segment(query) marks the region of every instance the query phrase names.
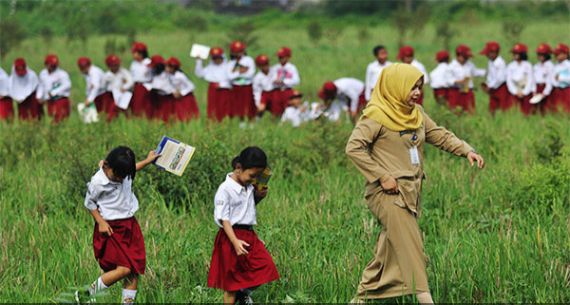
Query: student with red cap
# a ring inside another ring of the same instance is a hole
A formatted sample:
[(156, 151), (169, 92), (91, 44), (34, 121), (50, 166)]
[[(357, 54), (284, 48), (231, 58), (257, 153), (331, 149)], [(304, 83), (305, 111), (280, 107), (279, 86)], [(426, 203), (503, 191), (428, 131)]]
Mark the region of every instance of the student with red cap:
[(209, 84), (208, 89), (207, 112), (208, 119), (213, 119), (220, 121), (229, 115), (230, 91), (231, 87), (229, 79), (226, 72), (226, 61), (224, 57), (223, 49), (219, 47), (214, 47), (210, 49), (210, 61), (206, 67), (203, 67), (202, 59), (198, 58), (196, 59), (195, 72), (196, 76), (205, 79)]
[[(317, 95), (325, 102), (326, 105), (331, 105), (336, 101), (340, 102), (340, 104), (350, 112), (352, 120), (355, 121), (359, 112), (363, 109), (359, 108), (367, 105), (364, 96), (364, 83), (358, 79), (352, 78), (341, 78), (334, 81), (326, 81)], [(338, 118), (334, 119), (338, 121)]]
[(153, 55), (149, 64), (149, 66), (152, 70), (152, 82), (145, 84), (147, 90), (151, 91), (151, 104), (152, 106), (147, 114), (148, 117), (155, 119), (160, 119), (167, 123), (174, 115), (174, 98), (173, 96), (175, 89), (168, 74), (165, 70), (166, 66), (164, 58), (159, 55)]
[(150, 60), (148, 57), (148, 53), (147, 46), (141, 42), (134, 42), (131, 49), (133, 60), (130, 66), (130, 72), (134, 81), (133, 96), (129, 106), (133, 115), (139, 117), (152, 113), (152, 108), (150, 94), (144, 86), (144, 84), (151, 82), (152, 78), (151, 68), (149, 68)]
[(300, 84), (300, 77), (296, 66), (289, 62), (292, 55), (291, 49), (283, 45), (277, 52), (279, 63), (272, 66), (270, 70), (272, 85), (274, 90), (273, 93), (273, 98), (272, 105), (274, 109), (270, 111), (276, 116), (280, 118), (288, 104), (289, 97), (290, 97), (294, 87)]
[(59, 60), (57, 56), (53, 54), (48, 54), (44, 60), (45, 68), (39, 73), (39, 85), (36, 94), (37, 99), (42, 103), (47, 103), (48, 115), (53, 117), (55, 123), (59, 123), (70, 115), (70, 102), (69, 98), (71, 89), (71, 81), (68, 73), (59, 67)]
[[(110, 71), (105, 72), (104, 79), (106, 94), (111, 95), (106, 101), (110, 104), (106, 107), (109, 110), (107, 120), (112, 120), (121, 112), (128, 116), (126, 109), (122, 109), (118, 106), (122, 101), (125, 96), (128, 97), (133, 89), (134, 83), (133, 79), (129, 71), (121, 66), (121, 59), (116, 55), (112, 54), (107, 56), (105, 62), (109, 70)], [(128, 107), (130, 108), (132, 101), (132, 96)]]
[(249, 118), (254, 118), (257, 112), (254, 101), (252, 83), (255, 72), (255, 64), (253, 59), (246, 55), (246, 45), (240, 41), (235, 41), (230, 44), (231, 59), (226, 68), (227, 74), (232, 86), (230, 104), (230, 117)]
[(449, 89), (453, 84), (453, 76), (449, 67), (449, 62), (450, 58), (449, 54), (446, 50), (442, 50), (437, 52), (435, 58), (438, 63), (437, 67), (430, 73), (431, 85), (434, 95), (436, 102), (441, 105), (448, 105), (448, 93)]
[(104, 73), (102, 69), (92, 64), (90, 58), (86, 57), (80, 57), (77, 62), (78, 68), (85, 78), (86, 84), (85, 88), (86, 92), (85, 106), (88, 106), (94, 102), (98, 113), (105, 112), (109, 118), (114, 111), (114, 106), (112, 97), (106, 90), (104, 80)]
[(474, 113), (475, 109), (475, 97), (473, 91), (473, 77), (485, 76), (485, 70), (477, 68), (470, 59), (472, 55), (471, 49), (465, 45), (461, 44), (456, 47), (456, 58), (451, 62), (450, 67), (453, 77), (453, 86), (449, 91), (449, 106), (452, 110), (459, 106), (464, 111), (468, 113)]
[(555, 107), (562, 107), (566, 112), (570, 113), (570, 61), (569, 59), (570, 47), (560, 42), (554, 51), (557, 62), (554, 66), (554, 69), (551, 80), (553, 87), (553, 91), (551, 95)]
[(36, 92), (39, 82), (37, 74), (32, 70), (27, 67), (26, 61), (22, 58), (17, 58), (14, 62), (11, 74), (9, 84), (11, 98), (17, 102), (18, 106), (18, 116), (20, 120), (39, 120), (43, 114), (43, 110), (42, 106), (38, 101), (36, 97)]
[(174, 95), (174, 112), (177, 119), (181, 121), (186, 121), (199, 118), (199, 109), (193, 93), (195, 86), (188, 78), (181, 69), (181, 64), (178, 58), (174, 57), (170, 57), (166, 62), (166, 70), (169, 74), (170, 80), (174, 88), (173, 97)]
[(388, 53), (386, 48), (382, 45), (378, 45), (373, 48), (372, 52), (375, 60), (368, 64), (366, 71), (365, 82), (365, 97), (366, 101), (370, 101), (372, 91), (376, 84), (377, 80), (378, 80), (383, 69), (387, 67), (393, 63), (388, 60)]
[(9, 77), (7, 73), (0, 67), (0, 120), (10, 120), (14, 117), (13, 102), (10, 96)]
[(528, 115), (536, 112), (536, 106), (530, 104), (530, 99), (535, 87), (532, 66), (528, 61), (528, 57), (527, 55), (528, 49), (526, 45), (521, 43), (517, 43), (513, 47), (511, 51), (513, 55), (513, 61), (507, 65), (507, 86), (513, 103), (520, 105), (520, 108), (524, 115)]
[(254, 100), (259, 113), (263, 113), (267, 108), (271, 111), (273, 115), (277, 115), (278, 111), (274, 112), (275, 108), (276, 108), (273, 104), (273, 90), (272, 81), (270, 73), (269, 59), (267, 55), (262, 54), (256, 57), (255, 61), (258, 71), (254, 77), (253, 82), (253, 86)]
[(533, 75), (535, 82), (535, 89), (533, 93), (533, 97), (540, 95), (541, 99), (538, 105), (541, 114), (543, 115), (548, 111), (556, 111), (556, 108), (551, 101), (550, 97), (553, 88), (551, 81), (554, 66), (551, 60), (551, 55), (552, 51), (550, 46), (545, 43), (541, 43), (536, 50), (538, 62), (533, 67)]
[[(420, 70), (424, 76), (424, 86), (430, 83), (429, 77), (424, 65), (420, 62), (415, 59), (414, 54), (414, 48), (408, 45), (405, 45), (399, 49), (399, 52), (397, 58), (402, 62), (413, 66)], [(423, 105), (423, 100), (424, 96), (423, 89), (419, 99), (417, 102), (417, 104)]]
[(499, 55), (500, 49), (500, 44), (494, 41), (486, 42), (485, 48), (479, 53), (488, 57), (488, 64), (486, 80), (481, 86), (483, 91), (489, 95), (489, 111), (494, 115), (497, 109), (504, 111), (510, 109), (513, 105), (509, 95), (506, 83), (507, 71), (506, 61)]

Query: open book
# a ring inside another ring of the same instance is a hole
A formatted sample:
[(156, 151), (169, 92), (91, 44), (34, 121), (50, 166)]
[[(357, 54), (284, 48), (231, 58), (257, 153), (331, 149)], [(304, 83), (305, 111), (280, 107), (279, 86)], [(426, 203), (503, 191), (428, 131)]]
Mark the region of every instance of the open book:
[(180, 177), (183, 173), (195, 151), (195, 148), (168, 137), (164, 136), (163, 137), (156, 150), (157, 153), (162, 155), (153, 163), (157, 166)]
[(208, 58), (210, 47), (203, 45), (197, 44), (193, 44), (191, 48), (190, 54), (189, 54), (191, 58), (199, 58), (205, 60)]

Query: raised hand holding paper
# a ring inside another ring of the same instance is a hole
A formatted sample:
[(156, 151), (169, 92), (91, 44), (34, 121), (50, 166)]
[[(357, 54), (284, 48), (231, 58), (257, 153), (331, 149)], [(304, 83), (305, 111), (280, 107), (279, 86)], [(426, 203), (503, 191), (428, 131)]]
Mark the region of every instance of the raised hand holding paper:
[(180, 142), (164, 135), (156, 150), (157, 153), (161, 155), (154, 163), (157, 166), (180, 177), (183, 173), (194, 153), (195, 148), (189, 145)]
[(208, 58), (210, 47), (204, 45), (198, 44), (193, 44), (189, 55), (192, 58), (199, 58), (205, 60)]

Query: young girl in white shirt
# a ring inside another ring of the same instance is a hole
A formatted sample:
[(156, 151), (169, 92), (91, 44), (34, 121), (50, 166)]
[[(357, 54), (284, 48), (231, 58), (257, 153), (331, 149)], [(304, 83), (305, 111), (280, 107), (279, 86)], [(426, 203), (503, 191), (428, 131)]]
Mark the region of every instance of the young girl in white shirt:
[(137, 171), (142, 169), (152, 162), (159, 156), (154, 151), (150, 151), (145, 159), (137, 163), (134, 152), (128, 147), (120, 146), (110, 151), (105, 160), (100, 162), (100, 169), (89, 182), (84, 205), (89, 210), (95, 221), (93, 236), (93, 246), (95, 257), (104, 273), (86, 290), (76, 291), (75, 298), (78, 303), (92, 303), (96, 295), (120, 280), (124, 280), (122, 295), (122, 304), (132, 304), (136, 296), (139, 275), (145, 274), (146, 256), (144, 240), (140, 227), (134, 215), (139, 207), (139, 203), (132, 189), (132, 185)]
[(249, 294), (251, 290), (261, 285), (278, 279), (279, 275), (274, 263), (264, 244), (257, 236), (253, 228), (257, 223), (256, 218), (256, 205), (267, 196), (267, 187), (260, 188), (255, 184), (256, 178), (267, 168), (267, 157), (263, 150), (257, 147), (247, 147), (232, 162), (233, 171), (227, 175), (225, 180), (218, 188), (215, 197), (214, 221), (220, 228), (215, 240), (208, 278), (208, 287), (224, 290), (224, 304), (233, 304), (237, 301), (241, 303), (251, 301)]
[(187, 121), (193, 118), (199, 118), (199, 109), (193, 93), (195, 86), (182, 71), (180, 68), (181, 64), (178, 58), (174, 57), (170, 57), (166, 62), (166, 70), (169, 74), (171, 82), (175, 89), (173, 94), (174, 98), (174, 112), (177, 119), (181, 121)]
[(513, 55), (513, 61), (507, 65), (507, 85), (511, 98), (514, 102), (516, 104), (520, 105), (521, 110), (524, 115), (528, 115), (536, 112), (537, 108), (535, 105), (530, 104), (531, 95), (535, 87), (532, 66), (528, 61), (527, 46), (521, 43), (517, 43), (513, 47), (511, 51)]
[(551, 97), (555, 108), (562, 106), (567, 113), (570, 113), (570, 62), (569, 58), (570, 52), (570, 47), (560, 42), (554, 51), (556, 59), (552, 75), (551, 82), (553, 86), (553, 90)]
[(27, 67), (26, 61), (22, 58), (15, 59), (10, 78), (9, 86), (10, 90), (10, 95), (18, 104), (18, 116), (20, 120), (39, 120), (43, 114), (43, 109), (36, 97), (36, 92), (39, 82), (37, 74), (32, 70)]
[(449, 53), (445, 50), (441, 50), (436, 53), (436, 60), (438, 63), (437, 67), (430, 73), (431, 85), (434, 95), (436, 102), (441, 105), (448, 105), (448, 93), (449, 89), (453, 84), (453, 76), (449, 67)]
[(554, 66), (551, 60), (551, 47), (545, 43), (541, 43), (536, 50), (538, 61), (533, 67), (533, 74), (536, 86), (532, 96), (542, 95), (542, 99), (538, 105), (541, 114), (544, 115), (548, 111), (553, 111), (553, 105), (550, 98), (550, 94), (552, 93), (552, 86), (551, 79)]
[(133, 95), (129, 105), (132, 113), (134, 116), (141, 117), (146, 115), (149, 119), (152, 115), (152, 109), (150, 92), (143, 85), (152, 81), (152, 76), (151, 70), (148, 66), (150, 63), (147, 46), (141, 42), (134, 42), (131, 49), (133, 60), (129, 69), (135, 83), (133, 89)]

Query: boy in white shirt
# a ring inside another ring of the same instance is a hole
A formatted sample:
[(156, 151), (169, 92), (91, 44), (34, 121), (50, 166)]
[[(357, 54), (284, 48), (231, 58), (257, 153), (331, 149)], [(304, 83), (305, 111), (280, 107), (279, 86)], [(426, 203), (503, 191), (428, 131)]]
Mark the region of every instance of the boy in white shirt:
[(566, 44), (559, 43), (554, 52), (557, 62), (554, 66), (554, 70), (552, 74), (551, 82), (553, 86), (553, 91), (551, 95), (555, 106), (558, 107), (562, 106), (566, 112), (570, 113), (570, 62), (569, 58), (570, 48)]
[(257, 110), (254, 100), (252, 83), (255, 72), (255, 65), (254, 61), (251, 57), (246, 55), (246, 45), (240, 41), (234, 41), (230, 46), (231, 58), (226, 67), (227, 76), (230, 80), (232, 86), (230, 104), (230, 117), (238, 117), (241, 119), (247, 118), (251, 119), (255, 117)]
[[(429, 84), (430, 80), (427, 71), (422, 63), (416, 60), (414, 56), (414, 51), (413, 47), (407, 45), (400, 48), (398, 55), (398, 59), (402, 62), (413, 66), (420, 70), (424, 76), (424, 85)], [(422, 105), (423, 105), (423, 101), (424, 95), (422, 90), (420, 97), (416, 103)]]
[(287, 122), (292, 123), (293, 127), (297, 127), (309, 119), (309, 114), (308, 103), (303, 103), (302, 100), (303, 94), (297, 90), (293, 90), (289, 99), (289, 106), (285, 110), (281, 118), (281, 122)]
[(195, 74), (209, 83), (208, 89), (207, 108), (207, 115), (209, 119), (214, 119), (220, 122), (224, 118), (230, 116), (230, 92), (231, 86), (230, 81), (227, 75), (226, 67), (227, 63), (224, 57), (223, 49), (218, 47), (214, 47), (210, 49), (210, 55), (211, 59), (207, 66), (203, 68), (203, 63), (201, 59), (196, 59)]
[(485, 48), (479, 53), (488, 57), (488, 66), (486, 80), (481, 86), (483, 91), (489, 95), (489, 111), (494, 115), (497, 109), (504, 111), (506, 111), (511, 108), (513, 104), (509, 96), (506, 81), (507, 70), (505, 60), (499, 55), (500, 49), (500, 45), (494, 41), (486, 42)]
[(533, 93), (533, 98), (539, 98), (541, 99), (538, 105), (540, 111), (543, 116), (548, 111), (556, 110), (550, 98), (553, 89), (551, 81), (554, 66), (551, 60), (551, 55), (552, 51), (550, 46), (545, 43), (541, 43), (536, 50), (538, 61), (533, 67), (533, 75), (535, 82), (535, 89)]
[(449, 104), (452, 109), (459, 107), (468, 113), (474, 113), (475, 109), (475, 97), (473, 91), (473, 77), (480, 77), (485, 75), (485, 69), (478, 69), (471, 61), (472, 53), (470, 48), (466, 45), (460, 44), (456, 49), (456, 58), (451, 62), (450, 67), (453, 77), (453, 86), (449, 91)]
[(33, 120), (40, 119), (43, 114), (43, 108), (36, 98), (36, 92), (39, 82), (37, 74), (32, 70), (28, 68), (24, 58), (17, 58), (14, 63), (10, 77), (9, 87), (10, 89), (10, 95), (18, 104), (18, 116), (20, 120)]
[(436, 53), (436, 60), (438, 63), (437, 67), (430, 73), (431, 84), (436, 102), (441, 105), (448, 105), (448, 93), (449, 89), (453, 84), (453, 77), (449, 68), (449, 54), (446, 50), (442, 50)]
[(280, 117), (287, 106), (289, 97), (291, 96), (293, 88), (300, 84), (300, 77), (296, 66), (289, 62), (292, 55), (292, 52), (290, 48), (284, 46), (278, 50), (277, 55), (279, 63), (271, 67), (270, 72), (271, 84), (274, 90), (272, 96), (272, 101), (273, 107), (272, 112), (275, 116)]
[(373, 54), (375, 58), (374, 62), (369, 63), (366, 70), (365, 83), (365, 98), (367, 102), (370, 100), (372, 91), (376, 83), (379, 78), (381, 73), (384, 68), (392, 64), (392, 62), (388, 61), (388, 53), (386, 49), (383, 45), (379, 45), (373, 48)]
[(524, 115), (534, 114), (538, 108), (534, 105), (530, 104), (531, 93), (534, 92), (535, 88), (532, 66), (528, 61), (527, 53), (528, 49), (527, 46), (521, 43), (517, 43), (512, 47), (513, 61), (507, 65), (507, 85), (511, 98), (515, 103), (520, 105), (520, 108)]
[(129, 103), (125, 105), (125, 99), (132, 99), (132, 95), (131, 91), (133, 90), (134, 82), (132, 77), (129, 71), (121, 66), (121, 62), (119, 57), (115, 55), (109, 55), (106, 59), (106, 64), (109, 69), (105, 74), (105, 85), (107, 93), (106, 94), (110, 97), (109, 105), (106, 107), (111, 110), (108, 114), (108, 120), (114, 119), (121, 110), (119, 109), (125, 110), (132, 105)]
[(44, 60), (45, 68), (39, 73), (39, 85), (36, 91), (36, 98), (42, 103), (47, 103), (48, 113), (49, 116), (53, 117), (54, 123), (58, 123), (70, 116), (70, 103), (69, 99), (71, 88), (71, 81), (67, 72), (59, 68), (59, 60), (57, 56), (53, 54), (48, 54)]
[(274, 108), (272, 101), (273, 92), (273, 88), (271, 80), (269, 61), (268, 56), (262, 54), (256, 57), (255, 61), (258, 71), (254, 77), (253, 82), (253, 90), (255, 103), (259, 114), (263, 113), (269, 104), (269, 110), (275, 115), (273, 112)]

